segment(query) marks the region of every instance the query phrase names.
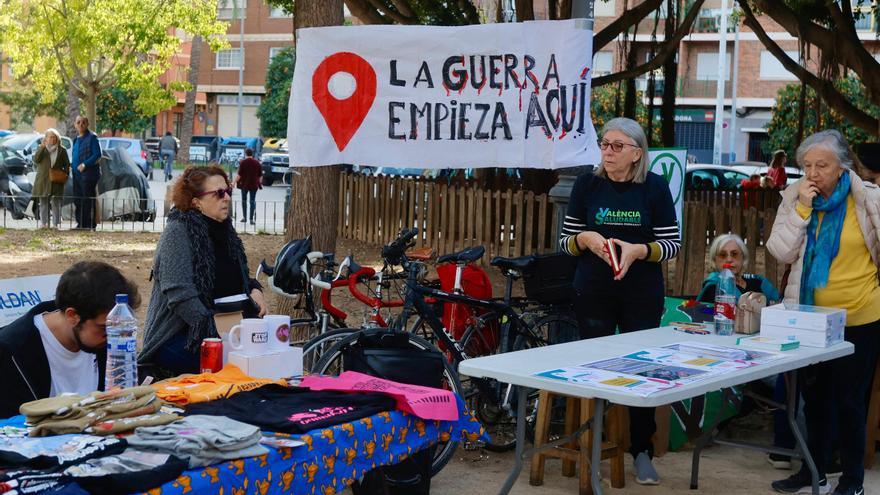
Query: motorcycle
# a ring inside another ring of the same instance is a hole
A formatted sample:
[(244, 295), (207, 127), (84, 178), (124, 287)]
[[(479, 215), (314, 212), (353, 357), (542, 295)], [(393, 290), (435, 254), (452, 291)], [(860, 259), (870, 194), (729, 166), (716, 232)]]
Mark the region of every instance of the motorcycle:
[(11, 215), (13, 219), (19, 220), (29, 216), (27, 210), (32, 198), (33, 185), (27, 175), (29, 168), (29, 163), (24, 157), (11, 150), (0, 148), (0, 196), (3, 206)]

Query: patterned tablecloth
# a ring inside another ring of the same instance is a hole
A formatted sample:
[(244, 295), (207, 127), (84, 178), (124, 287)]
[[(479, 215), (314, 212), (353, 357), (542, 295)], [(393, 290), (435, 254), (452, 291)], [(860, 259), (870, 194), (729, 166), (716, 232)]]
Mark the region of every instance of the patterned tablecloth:
[(484, 434), (483, 428), (467, 409), (459, 397), (458, 403), (461, 413), (458, 421), (429, 421), (398, 411), (385, 412), (350, 423), (343, 424), (294, 437), (307, 443), (303, 446), (292, 448), (269, 448), (269, 454), (186, 471), (176, 480), (146, 492), (151, 495), (215, 494), (222, 495), (268, 494), (327, 495), (339, 493), (370, 470), (378, 466), (398, 463), (409, 455), (439, 441), (444, 441), (453, 437), (473, 441), (480, 439)]

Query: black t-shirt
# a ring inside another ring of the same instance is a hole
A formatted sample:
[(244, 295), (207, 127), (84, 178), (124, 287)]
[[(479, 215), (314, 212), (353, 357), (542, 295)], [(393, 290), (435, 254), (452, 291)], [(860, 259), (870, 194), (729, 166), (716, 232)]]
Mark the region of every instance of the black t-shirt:
[[(655, 173), (648, 173), (644, 183), (616, 182), (589, 173), (579, 176), (573, 188), (566, 221), (571, 221), (578, 225), (577, 230), (595, 231), (605, 238), (616, 238), (630, 243), (645, 244), (656, 241), (662, 237), (665, 228), (677, 232), (677, 217), (668, 184), (665, 179)], [(613, 283), (619, 288), (643, 290), (663, 289), (662, 271), (659, 263), (639, 260), (635, 261), (624, 278), (618, 282), (614, 282), (612, 268), (603, 260), (588, 250), (579, 257), (574, 285), (577, 289), (588, 292), (605, 290)]]
[(214, 247), (215, 261), (215, 283), (212, 295), (214, 299), (240, 294), (244, 292), (244, 283), (241, 266), (230, 254), (226, 222), (218, 222), (208, 217), (209, 234)]
[(325, 391), (312, 391), (302, 388), (271, 384), (246, 392), (240, 392), (228, 398), (189, 405), (186, 409), (186, 415), (202, 414), (207, 415), (224, 416), (271, 431), (290, 433), (304, 433), (311, 430), (323, 428), (353, 421), (395, 408), (395, 400), (385, 395), (376, 393), (352, 393)]

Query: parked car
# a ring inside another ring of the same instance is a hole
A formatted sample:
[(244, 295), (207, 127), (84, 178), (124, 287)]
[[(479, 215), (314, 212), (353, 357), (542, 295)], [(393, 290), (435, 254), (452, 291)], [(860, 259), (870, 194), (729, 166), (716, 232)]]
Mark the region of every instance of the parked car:
[(263, 151), (276, 150), (287, 146), (287, 138), (267, 138), (262, 145)]
[[(749, 175), (757, 174), (761, 176), (765, 176), (769, 168), (767, 165), (761, 162), (735, 162), (729, 165), (735, 169), (743, 172)], [(803, 176), (803, 171), (796, 167), (786, 166), (787, 185), (795, 182)]]
[(749, 179), (749, 174), (725, 165), (699, 164), (688, 164), (686, 168), (685, 177), (685, 190), (733, 190), (738, 189), (743, 179)]
[(10, 135), (15, 134), (15, 131), (3, 129), (0, 129), (0, 138), (5, 137)]
[(291, 170), (289, 166), (289, 158), (288, 149), (285, 144), (283, 147), (270, 151), (265, 150), (261, 155), (261, 161), (263, 172), (262, 182), (264, 186), (270, 186), (276, 181), (281, 181), (286, 184), (290, 184), (291, 174)]
[(99, 142), (102, 150), (105, 151), (111, 149), (124, 149), (138, 168), (143, 172), (146, 177), (152, 179), (152, 168), (148, 162), (146, 149), (143, 141), (136, 139), (116, 137), (100, 137)]
[[(24, 160), (29, 168), (33, 170), (33, 164), (32, 157), (42, 141), (43, 137), (43, 133), (23, 133), (21, 134), (13, 134), (0, 139), (0, 148), (18, 155)], [(62, 135), (61, 139), (62, 145), (66, 148), (68, 156), (72, 161), (72, 139)]]

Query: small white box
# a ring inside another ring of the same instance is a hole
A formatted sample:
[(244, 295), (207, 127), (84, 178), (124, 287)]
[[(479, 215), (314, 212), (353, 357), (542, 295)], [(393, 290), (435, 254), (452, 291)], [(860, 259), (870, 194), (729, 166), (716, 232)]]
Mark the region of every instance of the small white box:
[(301, 347), (290, 347), (289, 349), (258, 355), (247, 355), (237, 351), (230, 351), (228, 355), (228, 362), (239, 367), (247, 375), (254, 378), (277, 379), (302, 375), (302, 367), (303, 355)]
[(799, 340), (801, 346), (816, 347), (828, 347), (843, 341), (846, 321), (846, 309), (841, 309), (783, 303), (763, 308), (761, 315), (761, 336), (783, 340)]

